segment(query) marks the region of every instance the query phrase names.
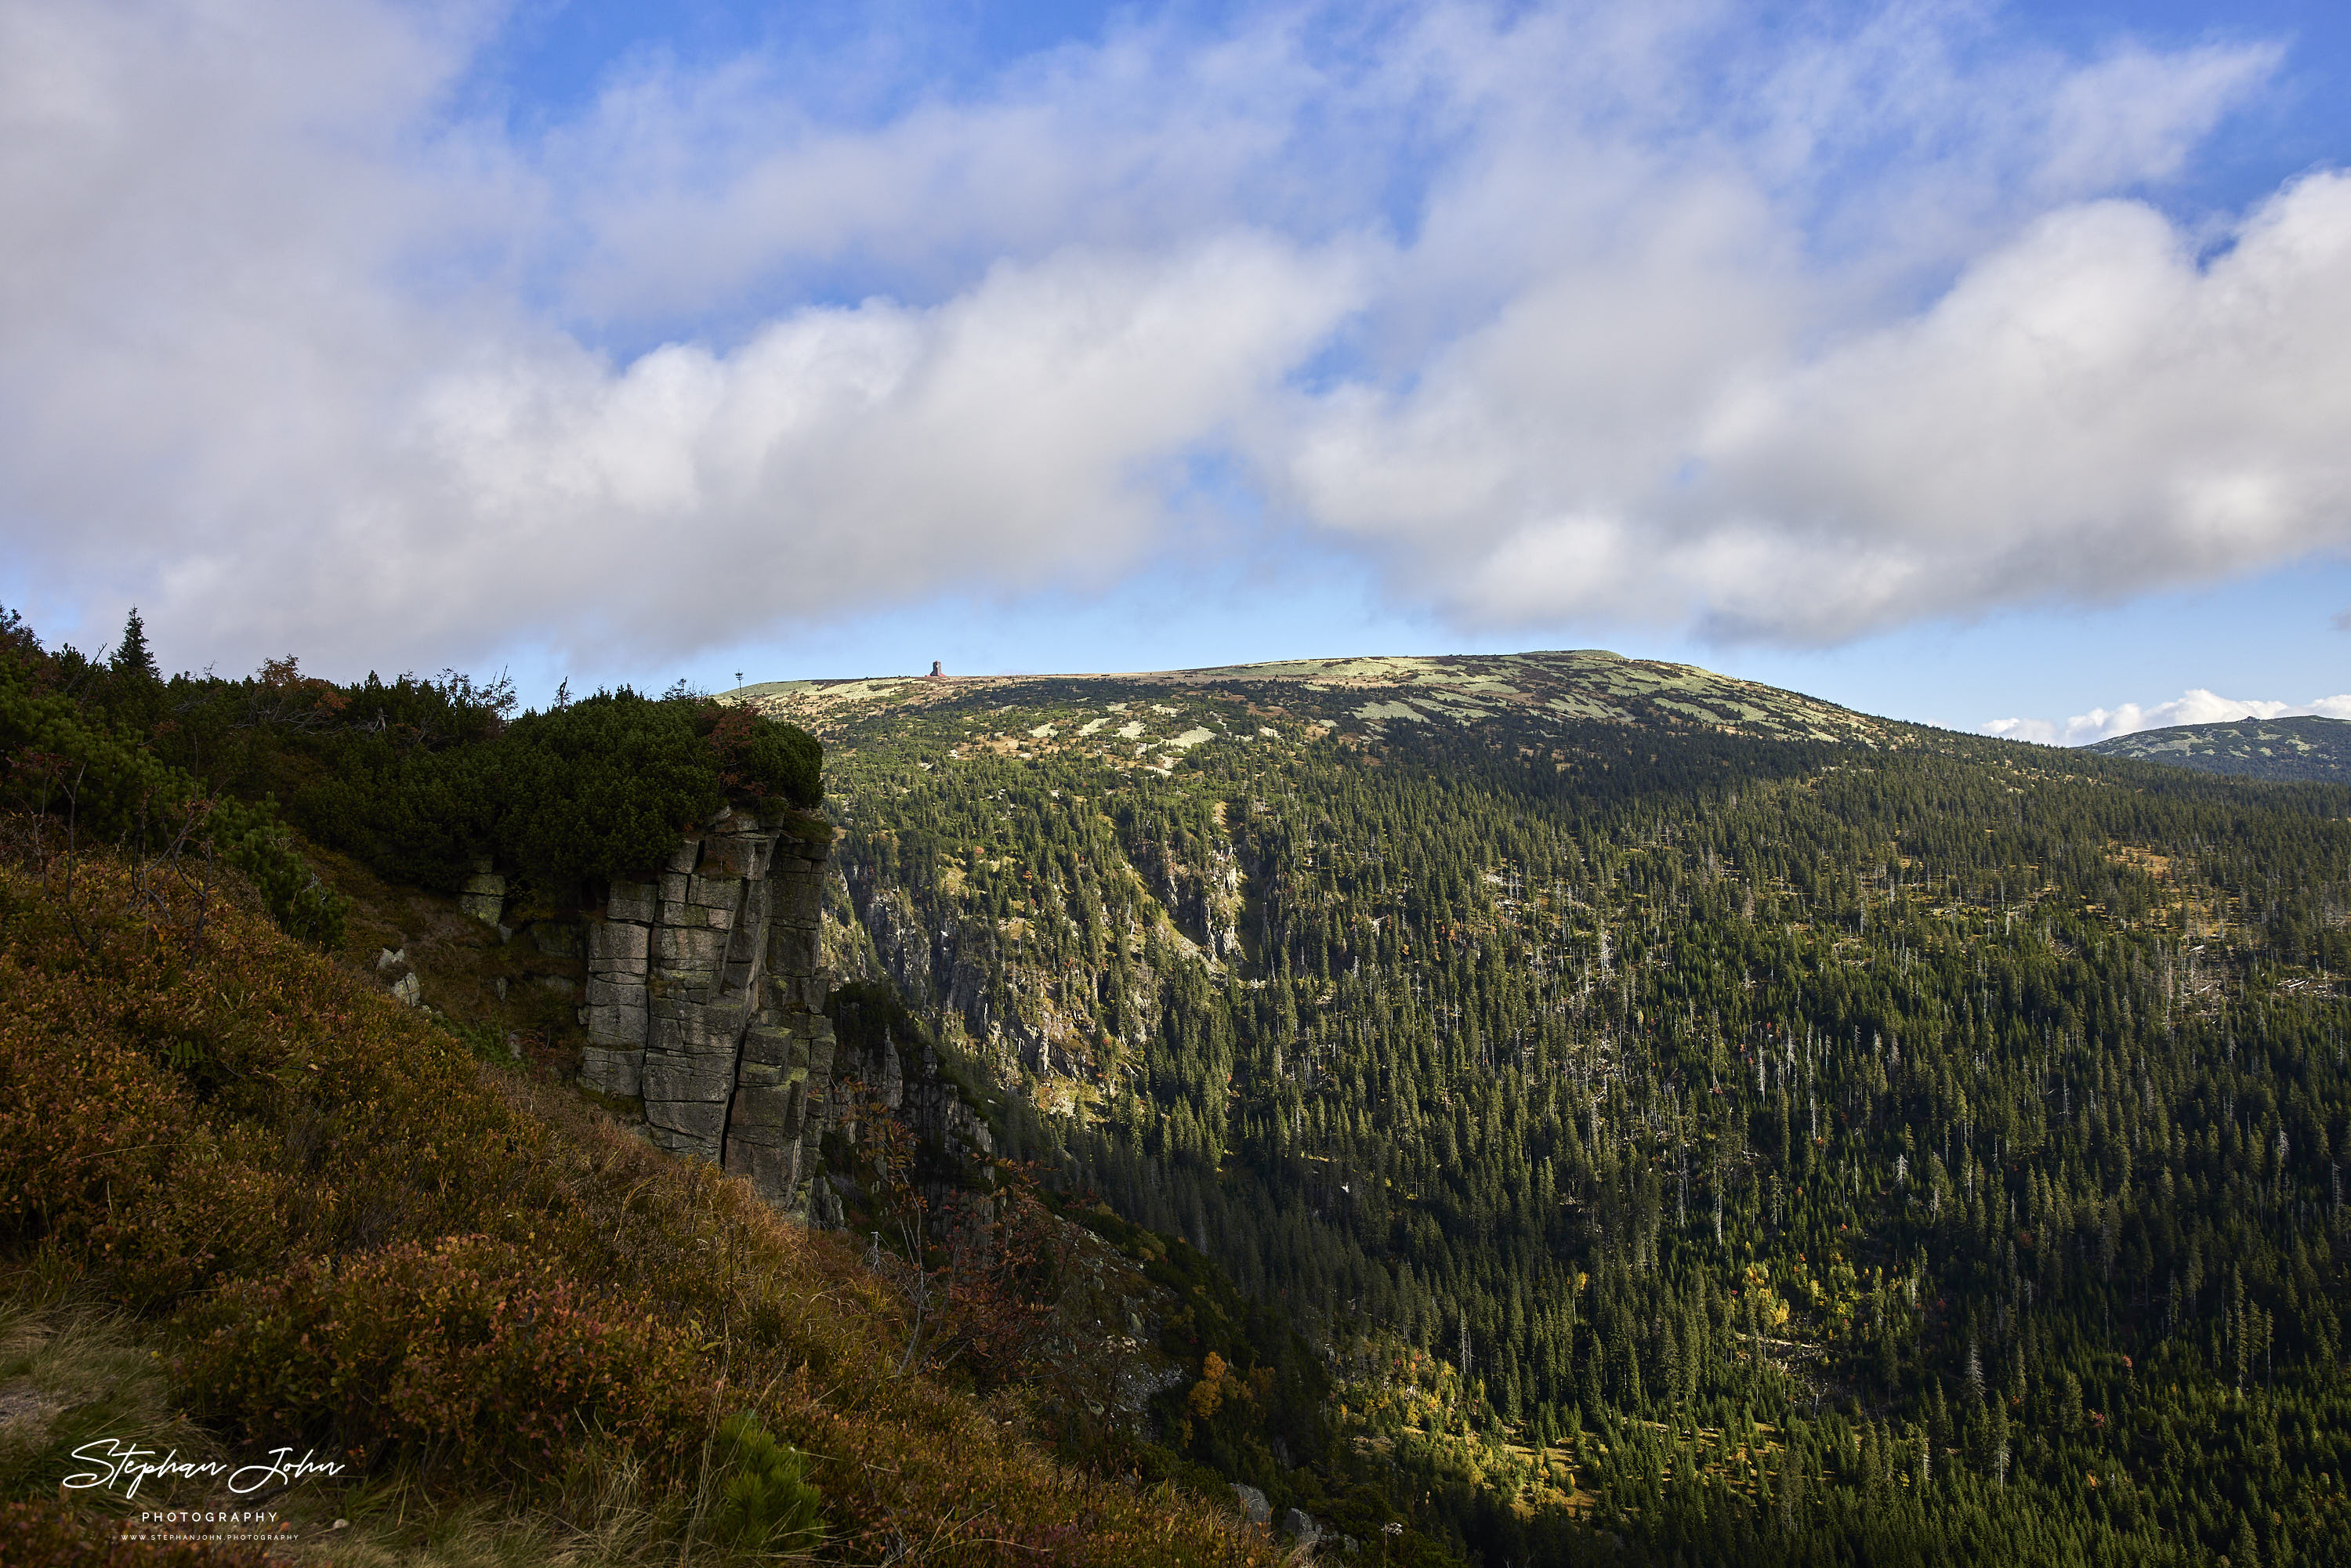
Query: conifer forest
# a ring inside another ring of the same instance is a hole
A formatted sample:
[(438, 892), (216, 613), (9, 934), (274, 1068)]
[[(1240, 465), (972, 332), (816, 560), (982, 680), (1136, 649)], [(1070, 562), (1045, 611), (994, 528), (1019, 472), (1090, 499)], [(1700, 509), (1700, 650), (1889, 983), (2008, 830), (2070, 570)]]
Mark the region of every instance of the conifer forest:
[(1018, 1139), (1134, 1222), (1186, 1238), (1313, 1344), (1329, 1379), (1311, 1420), (1182, 1424), (1174, 1440), (1224, 1469), (1313, 1446), (1413, 1495), (1466, 1554), (1483, 1561), (1917, 1562), (2319, 1563), (2351, 1558), (2351, 1383), (2344, 1375), (2351, 941), (2351, 789), (2248, 780), (1789, 709), (1761, 687), (1708, 709), (1565, 656), (1585, 702), (1512, 700), (1510, 661), (1422, 661), (1421, 685), (1376, 691), (1238, 670), (1200, 677), (770, 688), (758, 700), (822, 735), (857, 963), (888, 977), (939, 1036), (1022, 1086)]
[[(994, 1174), (854, 1109), (823, 1135), (823, 1171), (845, 1278), (928, 1281), (957, 1215), (1021, 1192), (1051, 1210), (996, 1328), (1055, 1319), (1059, 1348), (946, 1366), (975, 1398), (1012, 1399), (1057, 1462), (1153, 1519), (1299, 1518), (1329, 1528), (1317, 1559), (1415, 1563), (2318, 1564), (2351, 1561), (2346, 1164), (2351, 1164), (2351, 786), (2200, 770), (1901, 725), (1694, 669), (1590, 653), (1316, 662), (1144, 675), (776, 683), (728, 694), (604, 692), (515, 717), (511, 689), (455, 675), (338, 685), (274, 664), (248, 681), (161, 676), (135, 637), (110, 664), (42, 647), (13, 617), (0, 624), (0, 735), (24, 831), (134, 857), (177, 856), (194, 822), (289, 936), (382, 966), (347, 927), (403, 886), (451, 893), (494, 862), (537, 919), (647, 863), (730, 798), (821, 808), (836, 831), (820, 940), (842, 1048), (986, 1120)], [(435, 1014), (466, 1040), (523, 1040), (553, 1085), (580, 1069), (571, 1002), (531, 981), (496, 1025)], [(919, 1164), (930, 1214), (885, 1246), (873, 1177), (892, 1148)], [(848, 1519), (865, 1482), (844, 1469), (825, 1482)], [(1056, 1364), (1099, 1366), (1122, 1406)]]

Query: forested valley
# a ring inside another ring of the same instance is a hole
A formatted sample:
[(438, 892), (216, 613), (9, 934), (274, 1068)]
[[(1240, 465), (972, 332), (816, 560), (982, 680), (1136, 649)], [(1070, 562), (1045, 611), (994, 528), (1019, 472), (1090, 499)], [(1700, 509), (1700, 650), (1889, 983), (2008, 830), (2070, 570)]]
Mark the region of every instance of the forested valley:
[[(910, 1517), (960, 1530), (975, 1473), (1004, 1530), (942, 1560), (1255, 1561), (1279, 1546), (1233, 1516), (1323, 1523), (1320, 1559), (1426, 1563), (2322, 1563), (2351, 1558), (2344, 1165), (2351, 1158), (2351, 787), (2231, 777), (1925, 730), (1693, 670), (1593, 653), (1328, 662), (1145, 676), (786, 683), (729, 694), (608, 692), (517, 716), (510, 689), (455, 675), (333, 685), (277, 662), (247, 681), (162, 676), (141, 643), (94, 662), (0, 617), (11, 994), (0, 1041), (12, 1094), (65, 1096), (57, 1116), (14, 1110), (11, 1280), (56, 1264), (172, 1345), (233, 1281), (523, 1223), (496, 1195), (567, 1158), (561, 1286), (675, 1333), (724, 1307), (779, 1377), (847, 1356), (865, 1381), (768, 1398), (762, 1427), (804, 1445), (839, 1556), (884, 1561)], [(985, 1116), (995, 1150), (984, 1174), (848, 1095), (821, 1150), (845, 1236), (743, 1218), (771, 1264), (719, 1282), (696, 1252), (703, 1175), (636, 1146), (624, 1100), (580, 1096), (579, 964), (475, 920), (420, 1012), (389, 1002), (373, 933), (432, 928), (389, 900), (451, 900), (495, 866), (513, 918), (561, 926), (727, 801), (799, 811), (820, 800), (838, 834), (820, 940), (843, 1047)], [(641, 1390), (669, 1423), (629, 1562), (693, 1541), (717, 1469), (678, 1433), (716, 1428), (729, 1341), (684, 1338)], [(965, 1298), (959, 1349), (905, 1384), (934, 1299), (974, 1249), (954, 1216), (1019, 1208), (1034, 1248), (987, 1264), (1018, 1290)], [(371, 1474), (410, 1476), (459, 1511), (481, 1500), (434, 1443), (376, 1434)], [(379, 1145), (459, 1149), (497, 1166), (432, 1192), (376, 1176)], [(117, 1196), (199, 1179), (226, 1221), (193, 1228)], [(235, 1110), (240, 1166), (140, 1128)], [(613, 1260), (642, 1192), (663, 1192), (661, 1270)], [(252, 1217), (238, 1204), (346, 1166), (350, 1197)], [(812, 1338), (769, 1310), (846, 1291), (859, 1305)], [(282, 995), (340, 1022), (291, 1034), (254, 1009)], [(211, 926), (214, 865), (241, 877), (253, 907)], [(102, 1035), (109, 1101), (68, 1070)], [(407, 1084), (389, 1143), (370, 1074)], [(379, 1194), (420, 1206), (410, 1232), (383, 1233)], [(168, 1022), (202, 997), (228, 1012), (198, 1029)], [(929, 1470), (856, 1458), (912, 1443)], [(496, 1289), (539, 1290), (516, 1252)], [(314, 1096), (351, 1126), (320, 1143)], [(333, 1055), (352, 1085), (304, 1087)], [(987, 1431), (992, 1469), (951, 1459)], [(879, 1180), (896, 1157), (928, 1185)]]
[(1370, 1469), (1480, 1561), (1912, 1562), (1951, 1553), (2025, 1563), (2343, 1561), (2351, 1393), (2344, 1373), (2351, 944), (2351, 789), (2243, 781), (1892, 725), (1855, 740), (1811, 724), (1709, 724), (1656, 705), (1603, 719), (1522, 708), (1413, 709), (1240, 671), (1226, 683), (1009, 682), (771, 698), (828, 741), (830, 809), (846, 829), (838, 911), (860, 952), (938, 1032), (1021, 1088), (1016, 1140), (1136, 1222), (1186, 1237), (1306, 1333), (1332, 1380), (1311, 1420), (1212, 1398), (1168, 1440), (1237, 1476), (1321, 1461)]

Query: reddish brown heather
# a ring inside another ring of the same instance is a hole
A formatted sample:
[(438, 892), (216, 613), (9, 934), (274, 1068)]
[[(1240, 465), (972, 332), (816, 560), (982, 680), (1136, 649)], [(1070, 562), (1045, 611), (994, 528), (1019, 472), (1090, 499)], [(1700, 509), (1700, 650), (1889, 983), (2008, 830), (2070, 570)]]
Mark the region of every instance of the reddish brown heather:
[(984, 1406), (923, 1366), (900, 1373), (910, 1328), (903, 1303), (841, 1238), (805, 1231), (764, 1207), (739, 1181), (665, 1157), (560, 1087), (481, 1067), (449, 1033), (240, 908), (143, 889), (123, 867), (84, 860), (68, 897), (61, 875), (0, 867), (0, 1250), (78, 1266), (97, 1293), (141, 1312), (173, 1346), (175, 1399), (229, 1440), (297, 1432), (357, 1458), (368, 1474), (402, 1468), (449, 1498), (581, 1496), (580, 1467), (629, 1467), (670, 1500), (682, 1530), (705, 1498), (716, 1422), (747, 1408), (808, 1453), (826, 1505), (828, 1557), (946, 1563), (1270, 1563), (1280, 1556), (1269, 1537), (1186, 1495), (1086, 1476), (1057, 1463), (1027, 1439), (1017, 1405)]

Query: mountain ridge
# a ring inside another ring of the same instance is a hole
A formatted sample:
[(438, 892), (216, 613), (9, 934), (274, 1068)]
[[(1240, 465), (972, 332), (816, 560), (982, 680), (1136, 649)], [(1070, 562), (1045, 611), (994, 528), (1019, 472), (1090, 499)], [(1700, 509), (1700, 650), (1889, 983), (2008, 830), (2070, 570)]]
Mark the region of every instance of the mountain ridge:
[[(2339, 1059), (2349, 790), (2265, 786), (1880, 719), (1692, 668), (1589, 653), (1276, 663), (1155, 674), (772, 683), (742, 694), (824, 737), (840, 875), (827, 899), (842, 964), (883, 983), (1023, 1113), (1015, 1145), (1138, 1225), (1188, 1239), (1249, 1295), (1290, 1312), (1332, 1378), (1320, 1426), (1395, 1477), (1479, 1561), (1575, 1560), (1628, 1543), (1632, 1561), (1926, 1561), (1954, 1538), (2051, 1567), (2288, 1556), (2331, 1526), (2337, 1493), (2295, 1492), (2287, 1474), (2351, 1469), (2329, 1435), (2280, 1464), (2255, 1444), (2256, 1419), (2336, 1433), (2349, 1229), (2323, 1163), (2349, 1143)], [(1162, 1436), (1185, 1458), (1266, 1488), (1301, 1472), (1266, 1433), (1189, 1423), (1189, 1392)]]
[(2095, 743), (2085, 749), (2105, 756), (2131, 758), (2206, 772), (2277, 780), (2351, 781), (2351, 721), (2315, 716), (2168, 727), (2136, 732)]
[(1079, 702), (1131, 691), (1190, 691), (1256, 704), (1279, 696), (1283, 717), (1381, 725), (1448, 719), (1469, 725), (1504, 715), (1553, 726), (1586, 721), (1714, 728), (1731, 734), (1878, 746), (1895, 742), (1910, 727), (1797, 693), (1682, 664), (1631, 658), (1604, 650), (1556, 650), (1499, 654), (1333, 656), (1155, 672), (863, 677), (757, 683), (724, 695), (778, 716), (817, 724), (900, 705), (927, 706), (984, 695)]

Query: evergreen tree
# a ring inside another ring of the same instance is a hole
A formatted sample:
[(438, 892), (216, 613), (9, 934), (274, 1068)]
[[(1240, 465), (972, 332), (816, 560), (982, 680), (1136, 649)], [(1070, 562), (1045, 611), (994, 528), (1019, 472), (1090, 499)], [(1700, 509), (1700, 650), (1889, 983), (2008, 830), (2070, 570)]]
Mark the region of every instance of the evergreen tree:
[(119, 643), (109, 662), (109, 668), (115, 674), (146, 681), (161, 681), (161, 672), (150, 650), (140, 611), (134, 606), (130, 612)]

